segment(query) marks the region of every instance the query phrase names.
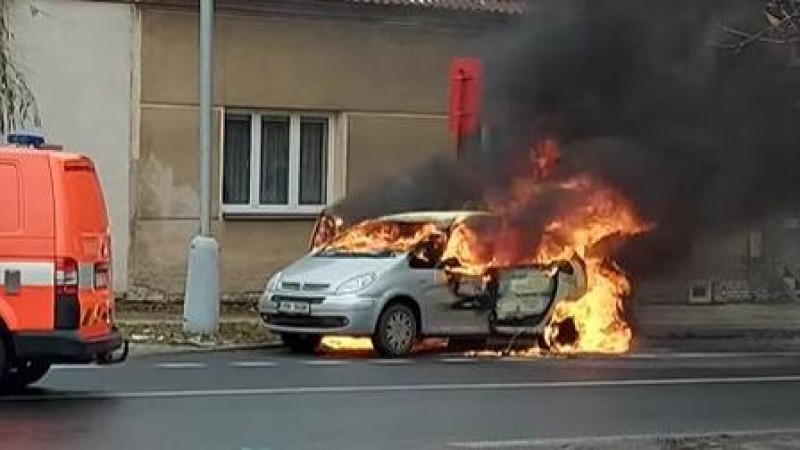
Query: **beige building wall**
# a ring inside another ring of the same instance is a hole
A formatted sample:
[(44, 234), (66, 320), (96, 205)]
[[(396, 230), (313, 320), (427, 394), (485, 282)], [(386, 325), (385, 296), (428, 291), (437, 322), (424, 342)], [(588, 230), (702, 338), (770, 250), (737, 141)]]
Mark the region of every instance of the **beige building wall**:
[(14, 52), (38, 103), (42, 121), (42, 130), (49, 141), (89, 155), (96, 163), (107, 202), (112, 231), (114, 264), (113, 268), (114, 288), (120, 294), (128, 289), (131, 208), (130, 183), (130, 156), (133, 114), (133, 87), (137, 25), (134, 10), (130, 4), (69, 0), (28, 0), (16, 3), (13, 18), (9, 21), (15, 33)]
[[(220, 167), (222, 119), (225, 110), (254, 108), (303, 109), (330, 112), (336, 115), (335, 179), (334, 200), (386, 173), (399, 171), (434, 153), (452, 150), (446, 122), (449, 59), (457, 55), (464, 36), (431, 26), (403, 27), (370, 21), (222, 15), (217, 17), (215, 79), (214, 192), (219, 194), (211, 208), (216, 217), (213, 228), (221, 246), (222, 290), (226, 293), (260, 292), (270, 274), (306, 251), (314, 216), (276, 218), (267, 216), (232, 219), (221, 215)], [(187, 246), (198, 227), (197, 15), (191, 11), (147, 9), (142, 14), (141, 133), (135, 168), (136, 202), (133, 256), (133, 276), (138, 294), (152, 299), (179, 295), (184, 290)]]

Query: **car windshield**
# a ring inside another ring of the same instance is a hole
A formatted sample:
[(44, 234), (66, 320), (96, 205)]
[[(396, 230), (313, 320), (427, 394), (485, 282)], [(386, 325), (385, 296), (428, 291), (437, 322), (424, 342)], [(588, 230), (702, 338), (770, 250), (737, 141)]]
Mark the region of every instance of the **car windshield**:
[(437, 225), (425, 222), (413, 222), (381, 220), (371, 220), (357, 224), (342, 231), (316, 253), (316, 257), (363, 257), (386, 258), (395, 257), (407, 253), (435, 234), (443, 235), (444, 233)]

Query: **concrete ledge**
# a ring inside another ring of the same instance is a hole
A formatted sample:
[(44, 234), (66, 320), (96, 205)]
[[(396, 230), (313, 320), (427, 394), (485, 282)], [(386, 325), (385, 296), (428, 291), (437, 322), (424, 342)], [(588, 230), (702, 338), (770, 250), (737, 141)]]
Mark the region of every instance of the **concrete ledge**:
[(138, 314), (122, 314), (117, 319), (117, 324), (127, 339), (135, 346), (148, 345), (199, 348), (213, 348), (217, 347), (229, 350), (242, 345), (252, 346), (269, 345), (279, 340), (277, 336), (268, 331), (259, 317), (254, 315), (242, 315), (221, 317), (218, 332), (207, 336), (199, 336), (183, 332), (182, 317), (169, 314)]

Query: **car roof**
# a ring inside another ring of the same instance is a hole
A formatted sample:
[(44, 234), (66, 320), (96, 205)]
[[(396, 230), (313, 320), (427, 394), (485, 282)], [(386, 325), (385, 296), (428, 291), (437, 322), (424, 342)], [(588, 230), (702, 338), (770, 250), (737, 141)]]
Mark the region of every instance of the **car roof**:
[(487, 216), (492, 216), (493, 214), (487, 211), (477, 210), (447, 210), (443, 211), (420, 211), (401, 213), (382, 216), (376, 219), (380, 221), (407, 222), (412, 223), (423, 223), (427, 222), (442, 223), (450, 223), (458, 220), (462, 220), (470, 217)]

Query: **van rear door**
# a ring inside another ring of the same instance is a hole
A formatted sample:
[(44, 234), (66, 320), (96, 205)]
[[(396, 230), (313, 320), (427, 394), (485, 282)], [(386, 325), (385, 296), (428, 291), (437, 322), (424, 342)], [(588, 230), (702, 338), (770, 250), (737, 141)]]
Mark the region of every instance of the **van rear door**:
[(31, 331), (52, 329), (53, 323), (54, 274), (53, 259), (55, 248), (54, 212), (53, 195), (48, 158), (44, 155), (23, 150), (0, 150), (0, 315), (10, 331)]
[(58, 231), (56, 243), (61, 271), (64, 275), (64, 289), (73, 289), (77, 291), (80, 305), (79, 326), (80, 332), (86, 336), (106, 333), (110, 330), (113, 311), (113, 294), (111, 284), (111, 240), (105, 200), (98, 176), (91, 160), (85, 157), (76, 156), (61, 159), (60, 169), (54, 179), (58, 181), (57, 188), (57, 227)]

